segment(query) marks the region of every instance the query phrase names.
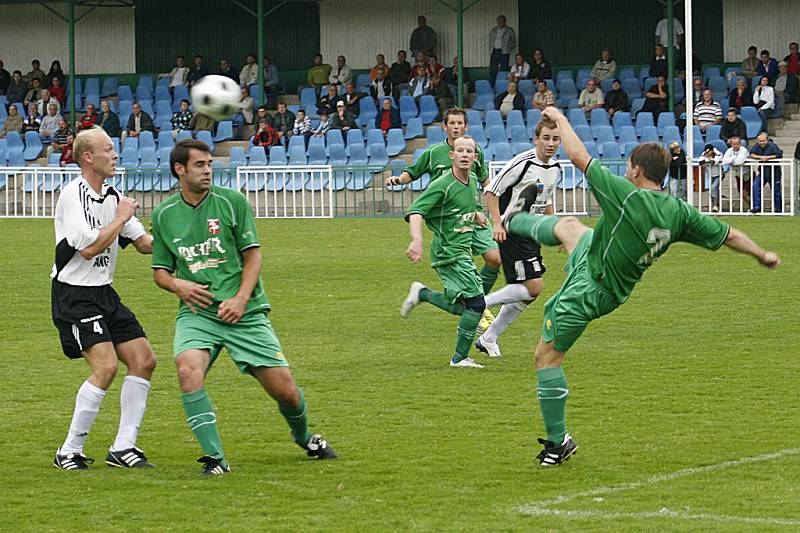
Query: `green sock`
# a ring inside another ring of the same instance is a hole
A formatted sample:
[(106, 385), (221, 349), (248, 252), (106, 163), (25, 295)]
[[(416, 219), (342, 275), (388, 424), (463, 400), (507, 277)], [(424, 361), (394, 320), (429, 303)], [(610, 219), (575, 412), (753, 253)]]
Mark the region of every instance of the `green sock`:
[(297, 388), (300, 397), (298, 405), (292, 408), (279, 404), (279, 410), (287, 422), (290, 428), (292, 436), (295, 442), (301, 446), (305, 446), (308, 442), (311, 436), (308, 430), (307, 419), (307, 405), (305, 401), (303, 391), (299, 387)]
[(452, 303), (445, 297), (444, 293), (432, 290), (428, 288), (422, 288), (419, 294), (420, 301), (425, 301), (451, 314), (460, 315), (464, 312), (464, 308), (462, 304), (458, 303)]
[(182, 399), (189, 426), (194, 434), (205, 454), (223, 462), (227, 466), (218, 431), (215, 413), (205, 388), (202, 388), (196, 391), (182, 394)]
[(455, 350), (455, 354), (453, 360), (457, 362), (468, 357), (480, 319), (481, 320), (482, 314), (465, 308), (458, 323), (457, 330), (457, 338)]
[(537, 215), (525, 213), (517, 213), (511, 220), (508, 229), (510, 233), (520, 236), (531, 238), (540, 243), (551, 246), (556, 246), (561, 243), (556, 236), (554, 231), (560, 217), (554, 215)]
[(484, 294), (489, 294), (498, 277), (499, 273), (499, 268), (495, 269), (485, 264), (484, 265), (479, 274), (482, 280)]
[(566, 433), (565, 407), (569, 392), (563, 367), (547, 368), (537, 371), (537, 394), (548, 439), (557, 446), (561, 444)]

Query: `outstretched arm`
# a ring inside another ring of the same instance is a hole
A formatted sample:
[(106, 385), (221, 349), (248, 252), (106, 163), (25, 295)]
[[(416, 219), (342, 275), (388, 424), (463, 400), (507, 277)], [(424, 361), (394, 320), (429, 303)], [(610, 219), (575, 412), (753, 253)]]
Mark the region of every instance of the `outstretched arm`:
[(753, 256), (764, 266), (771, 269), (777, 268), (781, 264), (781, 260), (776, 253), (765, 250), (755, 243), (751, 238), (741, 231), (731, 226), (724, 244), (735, 251)]
[(572, 128), (566, 116), (555, 107), (551, 106), (545, 109), (542, 113), (543, 116), (548, 118), (557, 124), (563, 145), (567, 156), (578, 169), (585, 172), (588, 165), (592, 158), (577, 135)]

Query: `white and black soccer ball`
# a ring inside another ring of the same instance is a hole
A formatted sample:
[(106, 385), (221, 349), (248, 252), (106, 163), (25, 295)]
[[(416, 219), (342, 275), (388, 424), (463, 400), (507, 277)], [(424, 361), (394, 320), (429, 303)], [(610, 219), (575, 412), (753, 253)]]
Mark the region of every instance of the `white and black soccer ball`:
[(217, 75), (207, 75), (191, 88), (192, 101), (196, 111), (218, 121), (226, 120), (239, 110), (239, 103), (241, 94), (239, 85), (228, 77)]

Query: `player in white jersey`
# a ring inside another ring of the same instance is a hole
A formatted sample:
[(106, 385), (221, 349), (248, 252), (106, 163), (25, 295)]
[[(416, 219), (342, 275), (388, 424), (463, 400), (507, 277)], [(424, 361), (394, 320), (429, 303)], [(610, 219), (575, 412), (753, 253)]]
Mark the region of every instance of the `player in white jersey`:
[(508, 162), (492, 180), (485, 194), (486, 202), (493, 221), (493, 235), (499, 246), (507, 285), (485, 296), (486, 306), (503, 305), (493, 323), (476, 341), (475, 347), (492, 357), (500, 357), (501, 353), (497, 340), (498, 336), (533, 302), (543, 289), (542, 275), (547, 271), (542, 261), (539, 243), (507, 233), (501, 221), (501, 216), (518, 203), (520, 191), (532, 183), (540, 185), (536, 203), (531, 208), (531, 212), (550, 215), (554, 213), (553, 202), (554, 191), (561, 174), (560, 164), (550, 161), (560, 146), (560, 137), (556, 124), (543, 118), (537, 125), (534, 132), (534, 148), (518, 155)]
[(98, 413), (102, 401), (117, 372), (117, 360), (122, 361), (128, 369), (121, 391), (121, 410), (119, 430), (106, 458), (106, 464), (117, 467), (153, 467), (135, 444), (150, 388), (150, 379), (156, 363), (155, 356), (135, 315), (123, 304), (112, 287), (118, 248), (132, 243), (140, 253), (152, 254), (152, 238), (134, 215), (139, 203), (123, 196), (104, 181), (114, 175), (117, 158), (111, 138), (100, 127), (82, 131), (74, 141), (74, 155), (81, 169), (81, 176), (63, 187), (57, 203), (55, 219), (56, 251), (52, 275), (52, 319), (59, 332), (63, 351), (71, 359), (85, 358), (92, 372), (79, 389), (67, 438), (56, 453), (53, 466), (66, 470), (84, 470), (94, 461), (84, 455), (84, 443)]

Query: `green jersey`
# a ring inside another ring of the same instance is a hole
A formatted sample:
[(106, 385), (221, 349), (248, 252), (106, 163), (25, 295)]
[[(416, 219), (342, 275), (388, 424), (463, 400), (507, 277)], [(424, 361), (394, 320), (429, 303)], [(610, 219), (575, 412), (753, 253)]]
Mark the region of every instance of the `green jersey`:
[[(451, 145), (445, 140), (426, 149), (414, 163), (404, 169), (414, 180), (419, 179), (424, 173), (430, 173), (431, 181), (435, 181), (447, 171), (451, 170), (453, 161), (449, 156), (449, 152), (452, 151)], [(490, 177), (488, 167), (485, 163), (482, 150), (476, 144), (476, 159), (473, 165), (472, 169), (481, 183)]]
[[(179, 192), (157, 206), (152, 215), (153, 252), (152, 257), (152, 268), (169, 270), (178, 278), (205, 285), (214, 296), (212, 305), (200, 311), (215, 316), (221, 302), (236, 295), (240, 287), (243, 267), (242, 254), (247, 249), (259, 246), (254, 219), (248, 202), (240, 192), (225, 188), (212, 187), (199, 205), (193, 206), (185, 202)], [(269, 304), (260, 278), (247, 304), (245, 314), (260, 310), (269, 310)]]
[(648, 267), (667, 251), (671, 243), (681, 241), (714, 250), (720, 247), (726, 240), (729, 229), (728, 225), (714, 218), (702, 214), (695, 208), (681, 200), (659, 192), (637, 188), (629, 180), (614, 175), (597, 160), (592, 160), (585, 173), (586, 179), (603, 212), (596, 225), (587, 258), (590, 275), (614, 295), (620, 304), (626, 301)]
[(431, 261), (433, 267), (448, 264), (465, 258), (471, 262), (472, 254), (473, 234), (477, 226), (475, 220), (477, 214), (483, 212), (478, 185), (478, 178), (470, 171), (468, 184), (463, 183), (456, 178), (448, 168), (439, 179), (432, 181), (428, 188), (416, 198), (405, 214), (406, 221), (413, 214), (420, 214), (425, 220), (427, 227), (435, 234), (431, 246)]

